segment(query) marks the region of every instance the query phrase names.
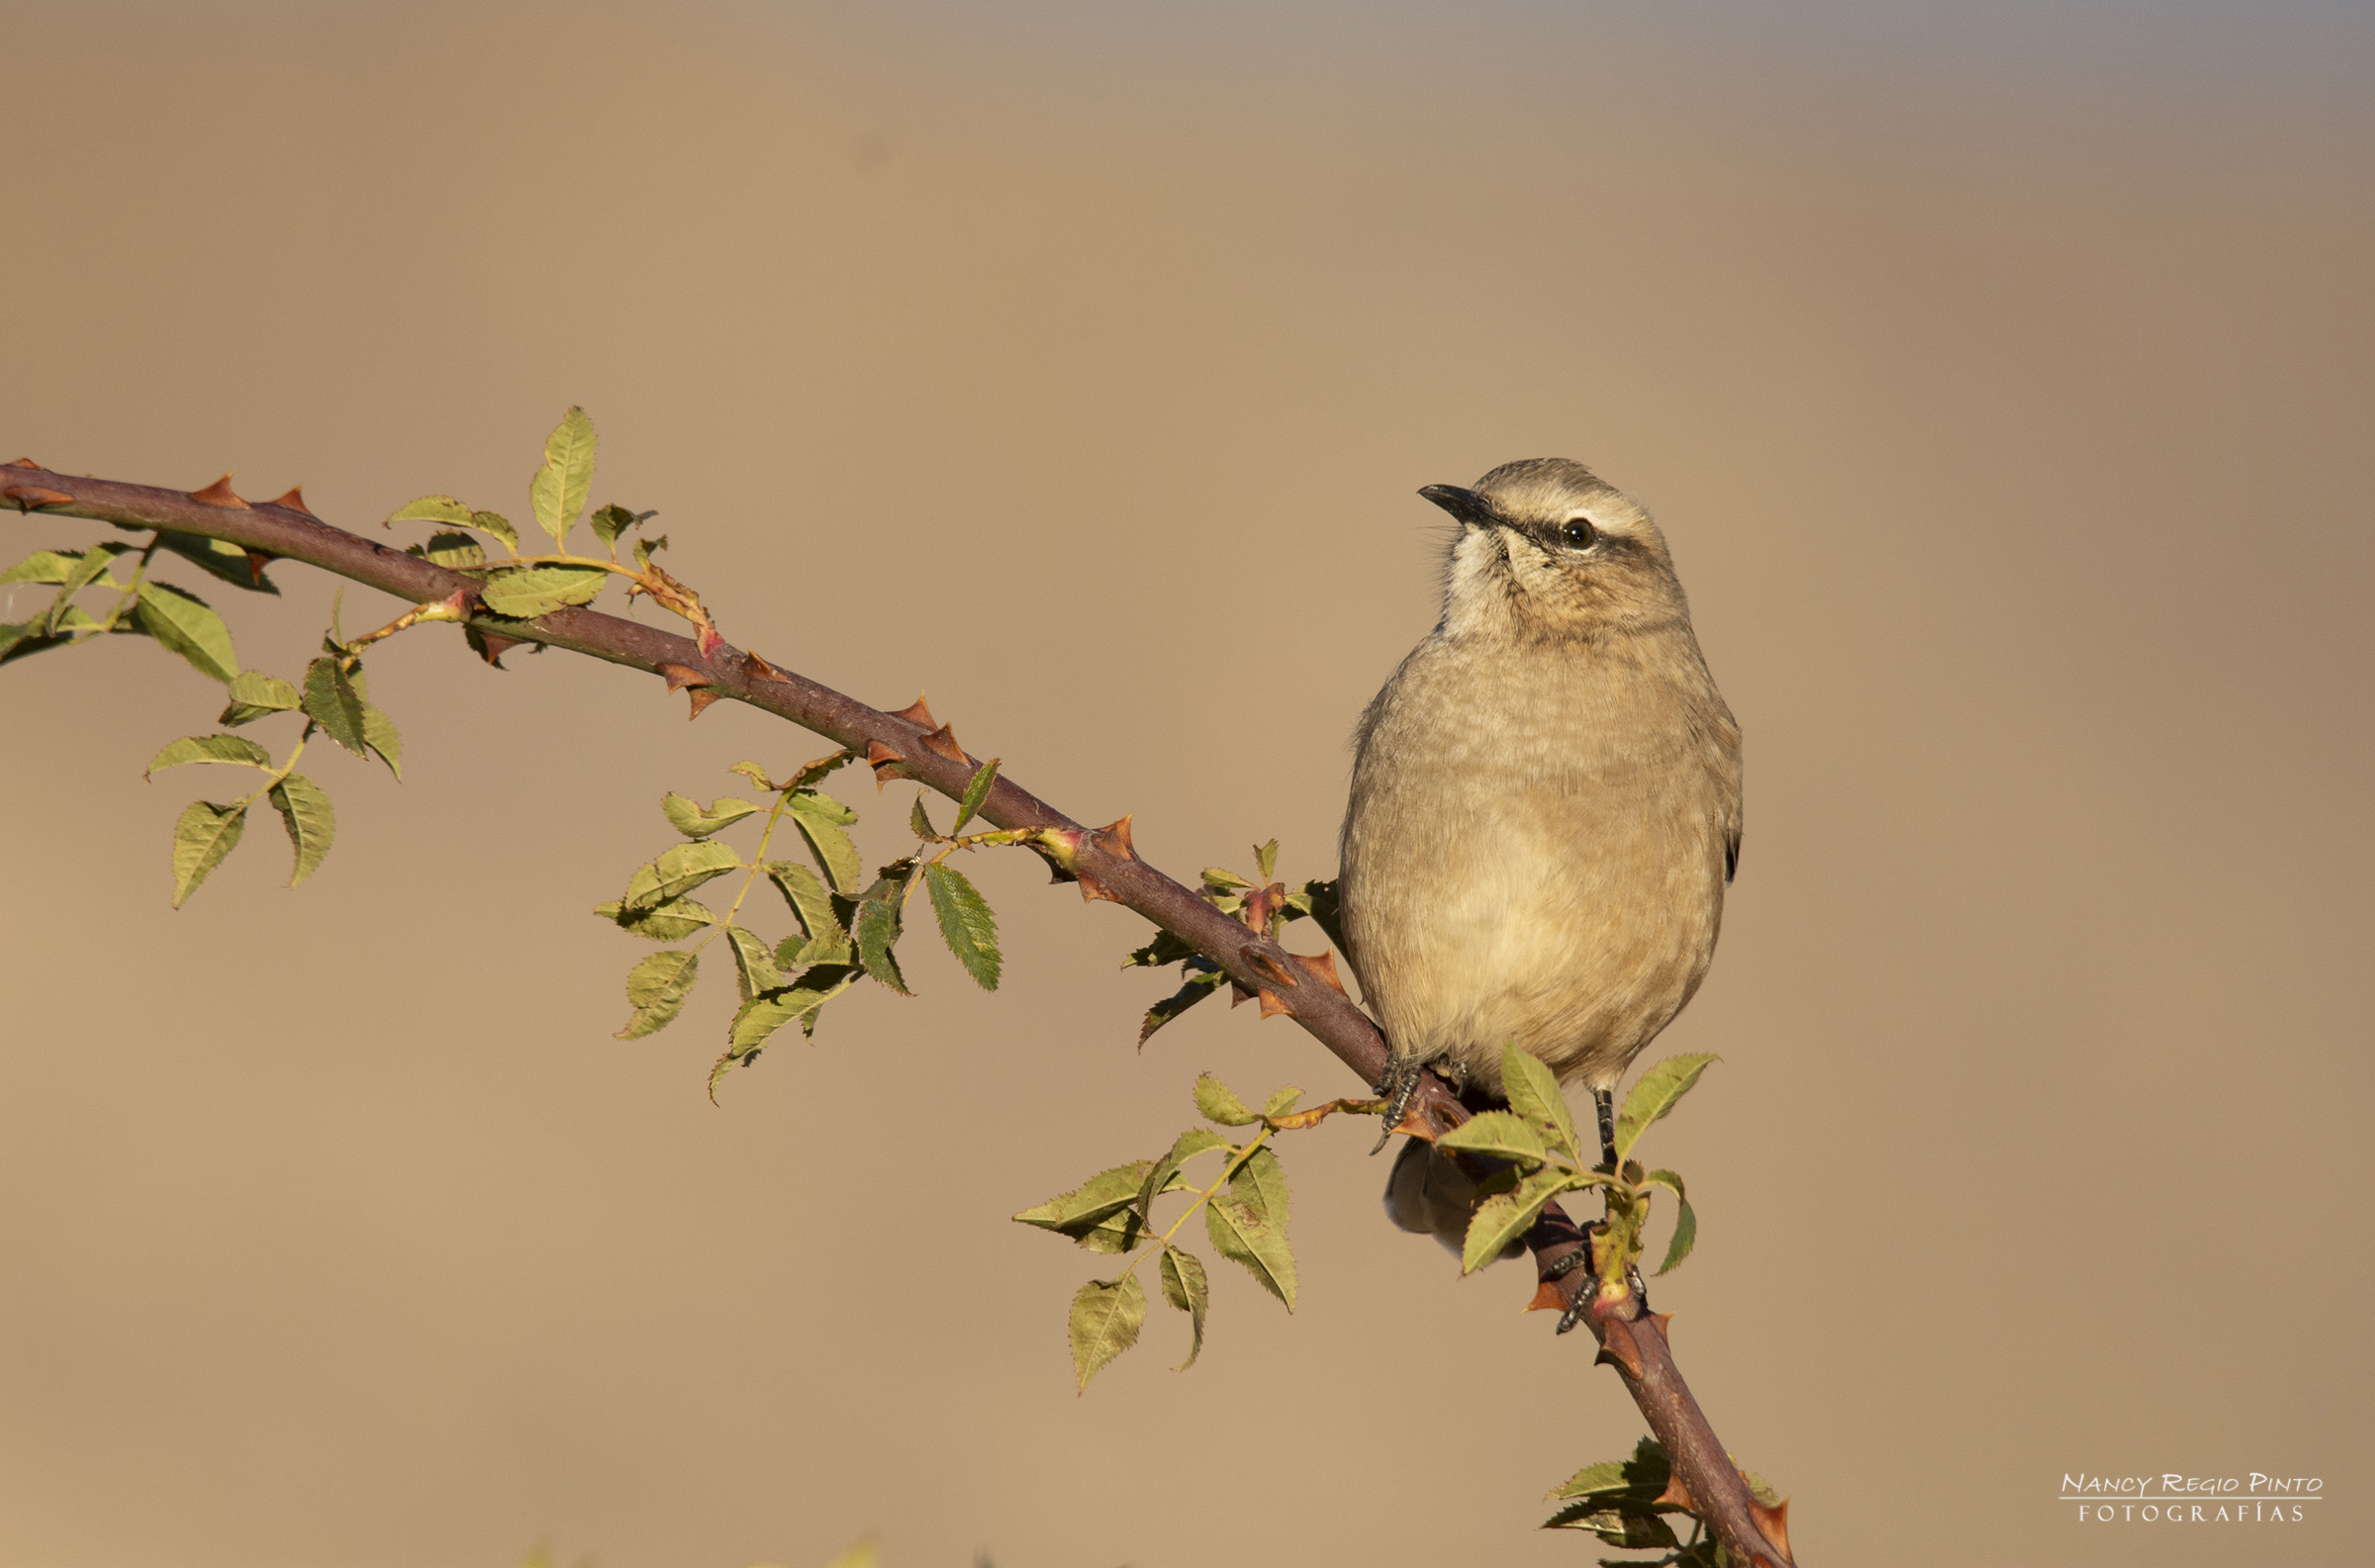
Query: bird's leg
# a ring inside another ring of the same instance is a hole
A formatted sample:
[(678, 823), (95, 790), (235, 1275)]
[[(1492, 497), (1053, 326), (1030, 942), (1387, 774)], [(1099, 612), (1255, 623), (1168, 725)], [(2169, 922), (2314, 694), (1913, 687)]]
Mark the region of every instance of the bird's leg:
[(1593, 1095), (1605, 1168), (1613, 1175), (1617, 1170), (1618, 1158), (1615, 1145), (1613, 1095), (1611, 1089), (1594, 1088)]
[(1403, 1120), (1426, 1069), (1422, 1061), (1397, 1058), (1389, 1060), (1385, 1076), (1375, 1087), (1375, 1092), (1385, 1100), (1380, 1137), (1372, 1152), (1373, 1155), (1383, 1149)]

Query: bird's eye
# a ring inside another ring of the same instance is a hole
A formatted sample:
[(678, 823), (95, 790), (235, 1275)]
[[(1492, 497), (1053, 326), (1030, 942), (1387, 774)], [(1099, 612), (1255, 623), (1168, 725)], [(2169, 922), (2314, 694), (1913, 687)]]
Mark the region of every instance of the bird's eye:
[(1588, 547), (1596, 537), (1595, 530), (1586, 518), (1577, 517), (1567, 522), (1562, 529), (1564, 539), (1569, 546), (1579, 549)]

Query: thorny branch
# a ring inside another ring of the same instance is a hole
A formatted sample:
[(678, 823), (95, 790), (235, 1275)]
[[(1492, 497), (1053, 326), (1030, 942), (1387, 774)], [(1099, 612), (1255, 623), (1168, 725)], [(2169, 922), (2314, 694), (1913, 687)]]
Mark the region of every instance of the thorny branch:
[[(564, 607), (529, 622), (489, 615), (476, 603), (480, 581), (319, 520), (294, 491), (276, 503), (247, 504), (223, 480), (195, 494), (57, 473), (21, 459), (0, 471), (0, 497), (18, 509), (222, 538), (261, 557), (296, 560), (425, 606), (451, 600), (483, 634), (554, 646), (662, 676), (671, 691), (690, 687), (694, 710), (730, 696), (815, 732), (863, 755), (881, 778), (905, 777), (958, 799), (979, 767), (919, 703), (902, 712), (884, 712), (726, 643), (708, 625), (699, 641), (588, 608)], [(1373, 1022), (1345, 993), (1281, 947), (1135, 856), (1125, 819), (1106, 828), (1088, 829), (1000, 773), (979, 814), (999, 828), (1039, 830), (1032, 846), (1090, 900), (1109, 898), (1188, 943), (1273, 1011), (1290, 1016), (1370, 1085), (1384, 1077), (1388, 1047)], [(1650, 1314), (1639, 1295), (1595, 1293), (1582, 1316), (1671, 1460), (1680, 1503), (1701, 1515), (1736, 1561), (1789, 1568), (1785, 1505), (1770, 1511), (1757, 1503), (1693, 1397), (1671, 1355), (1664, 1315)], [(1400, 1130), (1431, 1139), (1466, 1121), (1469, 1114), (1446, 1084), (1428, 1074)], [(1525, 1240), (1547, 1274), (1585, 1243), (1584, 1231), (1554, 1202)], [(1544, 1284), (1538, 1305), (1565, 1307), (1598, 1284), (1593, 1268), (1575, 1267)]]

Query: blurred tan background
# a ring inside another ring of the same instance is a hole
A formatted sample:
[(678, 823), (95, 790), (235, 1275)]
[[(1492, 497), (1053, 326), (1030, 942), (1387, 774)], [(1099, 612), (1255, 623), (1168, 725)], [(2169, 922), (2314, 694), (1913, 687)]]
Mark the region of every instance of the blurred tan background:
[[(1291, 877), (1331, 872), (1353, 716), (1432, 616), (1440, 518), (1411, 492), (1523, 455), (1580, 456), (1659, 509), (1750, 750), (1747, 850), (1712, 981), (1661, 1046), (1726, 1058), (1657, 1145), (1700, 1202), (1701, 1252), (1655, 1293), (1719, 1430), (1787, 1492), (1808, 1564), (2360, 1563), (2369, 1522), (2368, 464), (2375, 318), (2367, 12), (2337, 6), (1662, 9), (1656, 23), (1570, 6), (172, 6), (9, 4), (0, 445), (69, 471), (308, 499), (351, 527), (434, 489), (521, 515), (538, 442), (572, 401), (605, 438), (595, 497), (652, 508), (732, 639), (879, 704), (926, 691), (972, 748), (1087, 821), (1134, 812), (1141, 851), (1183, 876), (1277, 833)], [(1009, 863), (984, 869), (1010, 939), (1007, 990), (986, 999), (919, 934), (914, 1002), (869, 991), (705, 1099), (731, 988), (715, 973), (674, 1030), (622, 1045), (621, 974), (646, 949), (586, 916), (671, 836), (658, 795), (731, 792), (737, 757), (792, 765), (822, 745), (729, 704), (690, 726), (652, 681), (558, 655), (490, 674), (435, 628), (374, 659), (409, 781), (326, 758), (341, 838), (303, 890), (268, 819), (179, 915), (167, 910), (170, 822), (221, 779), (139, 773), (164, 739), (211, 726), (220, 691), (134, 638), (0, 671), (0, 834), (11, 909), (0, 988), (0, 1562), (20, 1565), (505, 1565), (539, 1539), (612, 1568), (817, 1561), (870, 1530), (905, 1565), (1583, 1564), (1597, 1542), (1536, 1531), (1546, 1488), (1641, 1430), (1615, 1379), (1531, 1316), (1519, 1269), (1474, 1278), (1382, 1222), (1363, 1129), (1329, 1127), (1288, 1147), (1303, 1305), (1291, 1319), (1228, 1267), (1201, 1365), (1159, 1305), (1142, 1346), (1075, 1397), (1061, 1322), (1094, 1259), (1004, 1218), (1187, 1126), (1192, 1075), (1343, 1094), (1350, 1077), (1290, 1027), (1208, 1007), (1133, 1053), (1137, 1015), (1166, 986), (1114, 967), (1144, 928)], [(2080, 1525), (2064, 1472), (2324, 1477), (2299, 1526)], [(244, 663), (295, 673), (327, 620), (331, 582), (284, 566), (281, 601), (221, 593)], [(8, 558), (106, 530), (8, 517)], [(892, 789), (868, 848), (891, 854), (907, 791)], [(395, 611), (350, 591), (349, 629)]]

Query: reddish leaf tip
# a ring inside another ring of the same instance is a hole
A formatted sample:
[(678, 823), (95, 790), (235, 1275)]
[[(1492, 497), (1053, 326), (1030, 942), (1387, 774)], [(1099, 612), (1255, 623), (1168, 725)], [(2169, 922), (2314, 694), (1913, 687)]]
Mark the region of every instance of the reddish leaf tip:
[(190, 493), (190, 499), (201, 504), (225, 508), (250, 509), (248, 504), (234, 492), (230, 483), (232, 476), (228, 471), (223, 477), (204, 489)]

